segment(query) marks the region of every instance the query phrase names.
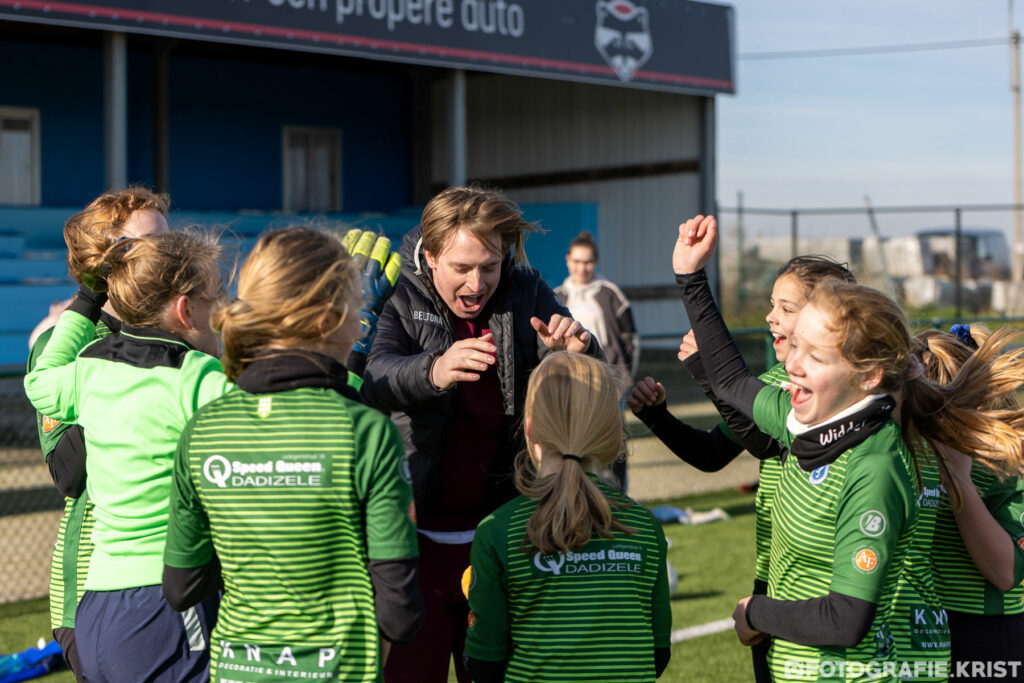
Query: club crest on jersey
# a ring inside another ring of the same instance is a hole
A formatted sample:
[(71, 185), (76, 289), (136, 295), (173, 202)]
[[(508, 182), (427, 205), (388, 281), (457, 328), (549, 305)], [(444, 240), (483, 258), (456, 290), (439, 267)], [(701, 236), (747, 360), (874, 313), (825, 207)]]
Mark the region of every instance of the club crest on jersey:
[(809, 482), (813, 485), (818, 485), (825, 481), (829, 473), (830, 465), (826, 464), (815, 469), (809, 474)]
[(868, 548), (863, 548), (856, 553), (854, 559), (854, 563), (857, 568), (863, 572), (868, 573), (874, 571), (878, 563), (878, 559), (876, 553), (872, 550)]
[(650, 33), (650, 21), (648, 9), (644, 7), (639, 7), (629, 0), (599, 0), (596, 5), (597, 19), (595, 33), (595, 45), (598, 51), (615, 72), (619, 79), (625, 82), (632, 80), (634, 73), (649, 60), (653, 52), (653, 45)]
[(60, 422), (54, 419), (47, 416), (43, 416), (42, 421), (42, 431), (47, 434), (57, 428), (60, 424)]
[(867, 536), (872, 537), (877, 537), (883, 534), (886, 529), (886, 518), (882, 513), (876, 510), (869, 510), (861, 515), (859, 522), (861, 532)]
[(1024, 512), (1022, 512), (1020, 516), (1019, 521), (1023, 529), (1024, 527)]
[(257, 412), (260, 418), (266, 418), (272, 413), (272, 397), (267, 396), (259, 398), (258, 403)]

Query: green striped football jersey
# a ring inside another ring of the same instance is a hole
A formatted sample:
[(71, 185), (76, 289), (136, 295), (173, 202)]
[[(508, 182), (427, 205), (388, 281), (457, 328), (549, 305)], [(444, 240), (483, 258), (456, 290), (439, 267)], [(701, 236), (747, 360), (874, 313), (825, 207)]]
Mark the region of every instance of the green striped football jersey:
[(948, 677), (951, 641), (948, 619), (935, 585), (932, 559), (936, 520), (941, 494), (938, 472), (935, 467), (921, 466), (922, 484), (917, 497), (914, 534), (904, 559), (904, 566), (893, 601), (890, 625), (894, 638), (896, 658), (907, 675), (901, 676), (904, 681), (945, 681)]
[[(767, 582), (771, 532), (771, 508), (776, 486), (782, 470), (782, 463), (780, 458), (768, 458), (759, 461), (759, 477), (757, 491), (755, 495), (755, 549), (756, 553), (755, 572), (755, 579)], [(789, 382), (789, 377), (785, 370), (784, 363), (780, 362), (759, 376), (760, 381), (772, 386), (781, 387)], [(738, 443), (724, 421), (718, 425), (720, 430), (732, 440)]]
[(367, 561), (415, 557), (418, 553), (409, 473), (400, 434), (384, 415), (329, 389), (309, 387), (259, 395), (237, 390), (201, 408), (182, 434), (176, 454), (165, 562), (169, 566), (188, 569), (205, 565), (217, 552), (225, 587), (211, 644), (211, 681), (267, 681), (291, 678), (327, 678), (345, 681), (375, 681), (380, 679), (379, 635)]
[[(809, 472), (801, 468), (796, 457), (790, 456), (784, 462), (772, 505), (768, 596), (780, 600), (796, 601), (822, 597), (833, 591), (878, 605), (875, 616), (864, 640), (852, 647), (813, 647), (774, 636), (768, 659), (774, 681), (805, 681), (816, 680), (863, 681), (892, 680), (894, 675), (883, 668), (884, 662), (894, 665), (893, 638), (888, 626), (893, 598), (913, 532), (916, 490), (912, 479), (910, 458), (897, 425), (890, 420), (882, 428), (826, 465)], [(754, 410), (757, 426), (789, 447), (794, 442), (785, 422), (791, 408), (788, 392), (768, 386), (757, 395)]]
[(523, 548), (527, 523), (538, 503), (520, 495), (481, 521), (471, 548), (472, 568), (468, 592), (470, 611), (465, 653), (476, 660), (507, 661), (505, 681), (534, 681), (540, 674), (545, 681), (655, 681), (654, 649), (670, 645), (671, 615), (666, 574), (666, 543), (661, 527), (645, 508), (599, 483), (605, 496), (624, 505), (613, 509), (614, 517), (635, 531), (634, 535), (614, 531), (614, 539), (595, 537), (585, 546), (564, 554), (543, 555)]
[(1024, 612), (1024, 489), (1024, 480), (1013, 477), (1001, 480), (991, 471), (979, 463), (974, 463), (971, 472), (971, 480), (989, 511), (1007, 533), (1014, 544), (1014, 578), (1017, 585), (1009, 591), (1001, 591), (987, 581), (974, 564), (963, 542), (946, 493), (942, 491), (936, 518), (934, 548), (932, 565), (940, 597), (946, 609), (981, 615), (1019, 614)]
[[(756, 552), (755, 579), (767, 582), (769, 577), (768, 565), (770, 553), (771, 533), (771, 511), (775, 490), (782, 471), (782, 462), (780, 458), (767, 458), (759, 462), (759, 478), (757, 491), (755, 497), (755, 544)], [(789, 381), (789, 377), (784, 368), (784, 363), (779, 363), (758, 377), (767, 384), (780, 387)]]
[[(59, 525), (51, 562), (49, 589), (51, 628), (74, 628), (75, 611), (83, 593), (93, 547), (91, 536), (94, 523), (92, 502), (84, 491), (79, 498), (66, 498), (64, 512)], [(40, 446), (44, 456), (50, 454), (71, 424), (56, 421), (38, 412), (36, 416)], [(27, 369), (31, 372), (53, 333), (52, 327), (39, 336), (31, 349)], [(95, 338), (107, 337), (112, 331), (102, 320), (96, 324)]]

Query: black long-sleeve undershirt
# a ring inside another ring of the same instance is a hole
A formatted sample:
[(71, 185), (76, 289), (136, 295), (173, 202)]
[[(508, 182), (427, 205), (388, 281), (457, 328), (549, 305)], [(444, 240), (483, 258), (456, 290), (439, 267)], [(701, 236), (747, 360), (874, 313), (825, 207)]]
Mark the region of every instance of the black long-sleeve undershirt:
[[(371, 560), (367, 565), (374, 591), (375, 609), (381, 636), (394, 644), (405, 645), (412, 643), (425, 617), (425, 609), (417, 578), (417, 558), (403, 558), (392, 560)], [(182, 611), (198, 603), (223, 588), (219, 558), (215, 554), (209, 562), (197, 568), (181, 569), (165, 565), (162, 580), (162, 590), (165, 599), (174, 610)]]
[(855, 647), (866, 636), (874, 619), (877, 607), (874, 603), (831, 591), (825, 596), (801, 601), (777, 600), (764, 595), (753, 595), (745, 608), (747, 621), (752, 628), (774, 636), (812, 647)]
[(757, 459), (764, 459), (780, 456), (785, 449), (779, 442), (759, 429), (752, 419), (745, 416), (732, 405), (720, 399), (712, 388), (707, 376), (700, 352), (691, 355), (684, 363), (694, 380), (698, 383), (706, 397), (713, 403), (732, 435), (729, 440), (736, 442)]
[(683, 302), (698, 345), (701, 350), (701, 361), (711, 390), (717, 399), (729, 405), (747, 420), (754, 421), (753, 409), (756, 396), (766, 385), (751, 373), (725, 324), (709, 287), (704, 269), (694, 273), (675, 276), (683, 295)]
[(66, 498), (78, 498), (84, 492), (86, 484), (86, 455), (83, 429), (77, 425), (71, 425), (63, 434), (52, 451), (46, 455), (46, 461), (53, 481), (56, 487)]
[[(803, 601), (778, 600), (762, 595), (753, 595), (747, 606), (746, 617), (751, 627), (768, 634), (813, 647), (853, 647), (867, 634), (875, 614), (876, 604), (831, 591), (825, 596)], [(695, 273), (675, 276), (683, 294), (683, 301), (699, 347), (702, 351), (701, 359), (711, 389), (719, 399), (729, 404), (748, 419), (753, 420), (753, 409), (756, 396), (766, 385), (755, 377), (747, 367), (720, 314), (709, 287), (705, 272), (701, 270)]]
[(645, 406), (637, 416), (675, 455), (688, 464), (703, 472), (714, 472), (723, 468), (743, 451), (743, 447), (732, 440), (717, 426), (707, 431), (696, 428), (678, 419), (669, 412), (666, 403), (662, 402), (653, 406)]

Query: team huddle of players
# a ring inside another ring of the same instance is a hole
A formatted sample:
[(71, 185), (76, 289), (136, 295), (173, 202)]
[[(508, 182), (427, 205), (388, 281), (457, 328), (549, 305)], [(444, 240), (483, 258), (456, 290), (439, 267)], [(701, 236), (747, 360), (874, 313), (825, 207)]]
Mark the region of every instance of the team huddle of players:
[[(625, 381), (592, 335), (525, 261), (524, 238), (534, 229), (511, 200), (495, 191), (463, 186), (439, 193), (393, 255), (388, 241), (356, 230), (343, 237), (299, 226), (265, 233), (241, 266), (234, 298), (225, 295), (223, 247), (208, 233), (167, 230), (167, 198), (137, 187), (102, 195), (65, 224), (69, 267), (82, 286), (69, 308), (33, 345), (24, 387), (40, 417), (40, 440), (55, 483), (68, 498), (51, 572), (51, 616), (55, 635), (79, 681), (447, 680), (452, 665), (459, 681), (589, 680), (652, 681), (669, 665), (671, 624), (664, 534), (650, 513), (595, 474), (622, 458), (624, 437), (620, 407)], [(724, 324), (703, 273), (718, 240), (714, 218), (699, 216), (678, 227), (672, 263), (692, 327), (678, 354), (725, 419), (710, 433), (687, 426), (667, 412), (664, 387), (647, 377), (627, 395), (631, 409), (681, 458), (708, 472), (722, 467), (745, 449), (760, 459), (755, 590), (734, 612), (738, 636), (752, 648), (758, 680), (947, 680), (959, 662), (1011, 662), (1024, 642), (1024, 502), (1018, 476), (1024, 463), (1024, 416), (1012, 396), (1024, 379), (1024, 355), (1003, 351), (1015, 335), (969, 328), (913, 336), (900, 308), (827, 258), (797, 257), (779, 271), (768, 316), (779, 364), (759, 378), (750, 375)]]

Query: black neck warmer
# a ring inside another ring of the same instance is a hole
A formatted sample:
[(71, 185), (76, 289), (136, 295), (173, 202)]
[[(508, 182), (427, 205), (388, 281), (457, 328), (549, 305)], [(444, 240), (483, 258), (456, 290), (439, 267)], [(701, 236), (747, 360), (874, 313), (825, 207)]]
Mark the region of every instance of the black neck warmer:
[(258, 358), (246, 366), (236, 381), (237, 385), (246, 392), (255, 394), (280, 392), (305, 387), (330, 388), (352, 400), (360, 400), (357, 391), (348, 385), (348, 370), (344, 365), (325, 355), (308, 351), (282, 351), (269, 353)]
[(892, 396), (886, 395), (880, 399), (874, 400), (865, 407), (850, 415), (814, 428), (796, 436), (789, 452), (798, 458), (798, 463), (803, 470), (810, 472), (819, 467), (833, 462), (844, 452), (864, 441), (868, 437), (879, 430), (890, 418), (895, 406), (895, 401)]

